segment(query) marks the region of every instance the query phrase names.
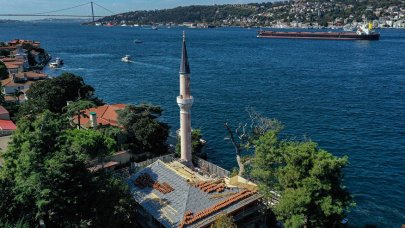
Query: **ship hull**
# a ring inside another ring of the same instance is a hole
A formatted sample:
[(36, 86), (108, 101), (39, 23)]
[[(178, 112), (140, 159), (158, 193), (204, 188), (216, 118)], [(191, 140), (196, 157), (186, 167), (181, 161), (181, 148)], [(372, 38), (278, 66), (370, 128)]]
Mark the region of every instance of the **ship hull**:
[(259, 31), (257, 37), (260, 38), (286, 39), (306, 39), (329, 40), (379, 40), (381, 34), (377, 33), (373, 33), (366, 35), (359, 35), (353, 32), (286, 32), (266, 31)]

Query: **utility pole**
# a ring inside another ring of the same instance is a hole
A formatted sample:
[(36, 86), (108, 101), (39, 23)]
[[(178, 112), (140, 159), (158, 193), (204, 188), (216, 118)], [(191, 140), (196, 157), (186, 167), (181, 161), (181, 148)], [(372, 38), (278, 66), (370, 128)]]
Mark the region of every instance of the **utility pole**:
[(93, 2), (91, 2), (92, 16), (93, 26), (95, 26), (94, 12), (93, 6)]

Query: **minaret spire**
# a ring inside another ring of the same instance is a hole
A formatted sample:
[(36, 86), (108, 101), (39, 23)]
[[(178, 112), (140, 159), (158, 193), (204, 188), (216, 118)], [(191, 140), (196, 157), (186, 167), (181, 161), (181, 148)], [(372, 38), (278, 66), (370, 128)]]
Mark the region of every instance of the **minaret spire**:
[(186, 44), (186, 38), (185, 31), (183, 31), (183, 35), (182, 52), (181, 61), (180, 70), (180, 74), (190, 74), (190, 67), (189, 67), (187, 51)]
[(192, 166), (191, 136), (191, 109), (193, 102), (193, 98), (190, 91), (190, 69), (188, 61), (187, 51), (186, 46), (185, 32), (183, 31), (182, 53), (180, 67), (180, 93), (177, 98), (177, 102), (180, 108), (180, 129), (181, 151), (181, 160), (187, 165)]

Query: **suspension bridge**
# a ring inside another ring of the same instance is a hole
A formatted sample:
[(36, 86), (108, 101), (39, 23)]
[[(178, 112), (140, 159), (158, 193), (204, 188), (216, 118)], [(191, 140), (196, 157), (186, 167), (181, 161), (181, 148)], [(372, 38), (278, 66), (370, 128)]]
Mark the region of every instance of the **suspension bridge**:
[[(116, 13), (99, 4), (95, 2), (90, 2), (86, 3), (70, 7), (61, 9), (44, 12), (36, 13), (14, 14), (0, 14), (0, 17), (54, 17), (75, 18), (92, 18), (93, 24), (94, 26), (95, 24), (95, 18), (101, 18), (110, 15), (99, 16), (101, 15), (96, 15), (94, 14), (95, 10), (94, 11), (95, 6), (96, 6), (108, 12), (112, 15), (116, 14)], [(57, 14), (59, 13), (67, 11), (81, 7), (87, 7), (90, 6), (91, 10), (91, 14), (87, 15), (83, 15), (61, 14)]]

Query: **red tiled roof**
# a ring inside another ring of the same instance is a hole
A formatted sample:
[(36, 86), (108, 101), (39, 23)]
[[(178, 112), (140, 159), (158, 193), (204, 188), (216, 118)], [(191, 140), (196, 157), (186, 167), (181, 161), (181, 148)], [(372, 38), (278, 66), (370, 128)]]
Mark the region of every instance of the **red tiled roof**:
[(12, 64), (5, 64), (7, 69), (18, 69), (20, 66)]
[(47, 74), (39, 73), (31, 71), (27, 71), (29, 72), (23, 72), (15, 74), (16, 77), (21, 78), (27, 77), (28, 79), (39, 78), (47, 78), (48, 76)]
[[(17, 102), (18, 100), (15, 96), (9, 95), (5, 95), (7, 96), (4, 96), (6, 102)], [(25, 101), (25, 95), (23, 94), (19, 96), (19, 100), (20, 102)]]
[[(90, 117), (90, 112), (95, 112), (96, 114), (97, 120), (97, 124), (100, 125), (105, 125), (118, 126), (118, 114), (115, 112), (118, 110), (123, 110), (126, 106), (126, 104), (115, 104), (111, 105), (108, 105), (100, 106), (84, 110), (86, 115)], [(90, 122), (89, 124), (90, 119), (86, 117), (81, 117), (80, 121), (82, 126), (90, 126)], [(74, 122), (77, 123), (77, 116), (74, 116), (73, 119)]]
[(4, 62), (4, 63), (8, 69), (14, 69), (18, 68), (24, 64), (23, 62), (19, 61), (14, 61), (12, 62)]
[(0, 105), (0, 115), (3, 114), (9, 114), (8, 110), (4, 108), (4, 107)]
[(3, 63), (10, 62), (17, 62), (15, 61), (19, 62), (23, 62), (23, 60), (21, 59), (12, 58), (8, 57), (0, 57), (0, 61), (5, 62)]
[(3, 130), (16, 130), (17, 128), (16, 126), (12, 121), (8, 120), (0, 120), (0, 129)]
[(4, 46), (0, 47), (0, 50), (3, 50), (1, 49), (6, 50), (14, 50), (17, 48), (15, 47), (7, 46)]
[(1, 84), (5, 87), (18, 86), (23, 86), (27, 85), (30, 86), (34, 83), (36, 82), (31, 81), (21, 82), (23, 83), (18, 83), (14, 82), (12, 78), (6, 78), (8, 79), (1, 80)]

